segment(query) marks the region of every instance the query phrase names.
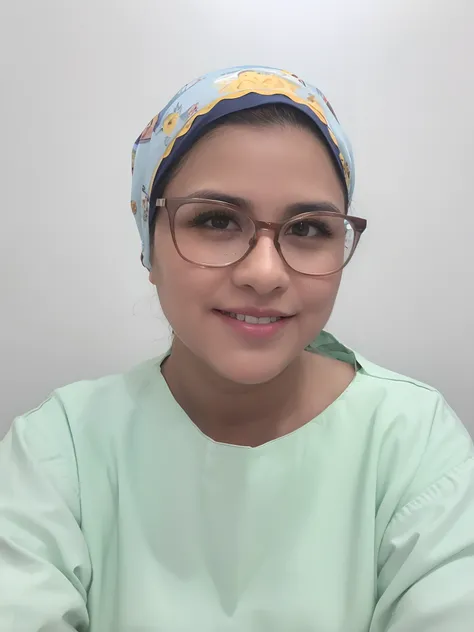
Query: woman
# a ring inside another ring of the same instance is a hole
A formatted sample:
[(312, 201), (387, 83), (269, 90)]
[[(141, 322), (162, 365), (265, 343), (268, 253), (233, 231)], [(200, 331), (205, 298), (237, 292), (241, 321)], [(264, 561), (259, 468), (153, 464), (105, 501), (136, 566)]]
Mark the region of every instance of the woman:
[(73, 385), (56, 391), (41, 407), (16, 421), (0, 449), (0, 629), (9, 631), (76, 630), (95, 632), (153, 630), (395, 632), (410, 630), (431, 632), (472, 630), (474, 615), (474, 448), (466, 431), (440, 395), (430, 387), (373, 365), (322, 331), (334, 306), (343, 268), (351, 258), (367, 223), (348, 214), (354, 186), (354, 165), (348, 141), (324, 95), (290, 73), (257, 66), (210, 73), (185, 87), (146, 128), (134, 147), (132, 204), (142, 241), (142, 258), (175, 334), (170, 352), (123, 375)]

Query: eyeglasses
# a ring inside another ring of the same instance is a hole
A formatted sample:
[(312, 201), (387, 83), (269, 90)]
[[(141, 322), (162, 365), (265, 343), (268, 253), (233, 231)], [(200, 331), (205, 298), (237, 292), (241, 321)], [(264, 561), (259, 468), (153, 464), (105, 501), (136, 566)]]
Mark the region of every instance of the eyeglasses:
[(305, 275), (324, 276), (338, 272), (347, 265), (354, 253), (361, 236), (367, 225), (367, 220), (332, 211), (305, 212), (281, 223), (254, 220), (237, 206), (221, 201), (193, 198), (161, 198), (156, 201), (156, 208), (165, 208), (168, 214), (172, 238), (177, 251), (184, 260), (205, 267), (226, 267), (242, 261), (255, 246), (259, 235), (263, 233), (273, 233), (274, 246), (283, 260), (290, 268)]

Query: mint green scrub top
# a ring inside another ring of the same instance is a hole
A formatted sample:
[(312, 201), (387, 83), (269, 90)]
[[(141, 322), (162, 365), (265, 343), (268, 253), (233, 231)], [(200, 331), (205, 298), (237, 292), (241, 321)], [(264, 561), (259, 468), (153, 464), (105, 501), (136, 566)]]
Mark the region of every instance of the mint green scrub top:
[(58, 390), (37, 409), (17, 419), (0, 445), (0, 632), (11, 632), (363, 632), (474, 632), (474, 448), (468, 433), (436, 390), (365, 361), (325, 334), (319, 351), (358, 364), (355, 379), (342, 395), (319, 416), (292, 433), (255, 448), (215, 443), (198, 429), (175, 401), (160, 371), (163, 357), (143, 364), (125, 374), (74, 384)]

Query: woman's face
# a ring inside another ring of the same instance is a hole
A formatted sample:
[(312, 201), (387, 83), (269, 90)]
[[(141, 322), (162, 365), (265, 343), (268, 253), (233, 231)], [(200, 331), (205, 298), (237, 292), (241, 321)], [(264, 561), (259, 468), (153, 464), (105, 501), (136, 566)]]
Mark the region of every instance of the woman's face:
[[(275, 248), (271, 235), (262, 232), (254, 249), (240, 262), (225, 268), (203, 268), (182, 259), (174, 247), (166, 211), (160, 209), (154, 237), (154, 252), (150, 280), (156, 286), (163, 311), (180, 342), (190, 351), (220, 376), (240, 384), (255, 384), (267, 382), (282, 372), (319, 333), (329, 319), (340, 283), (340, 273), (325, 277), (311, 277), (292, 270), (283, 261)], [(224, 198), (229, 196), (247, 199), (252, 217), (267, 222), (282, 222), (287, 208), (297, 203), (330, 203), (344, 213), (345, 200), (340, 180), (324, 145), (309, 131), (294, 127), (265, 127), (223, 126), (196, 143), (166, 189), (165, 197), (203, 197), (200, 191), (220, 192)], [(261, 335), (255, 330), (259, 325), (248, 325), (221, 312), (266, 316), (274, 312), (290, 316), (270, 327)]]

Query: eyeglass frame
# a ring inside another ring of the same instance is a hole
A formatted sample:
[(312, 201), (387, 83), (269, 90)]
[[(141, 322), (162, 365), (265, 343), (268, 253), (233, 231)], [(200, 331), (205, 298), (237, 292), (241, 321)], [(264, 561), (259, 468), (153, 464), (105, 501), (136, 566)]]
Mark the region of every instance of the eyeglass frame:
[[(347, 266), (354, 254), (363, 233), (367, 227), (367, 219), (340, 213), (336, 211), (317, 210), (312, 212), (304, 212), (282, 222), (267, 222), (255, 219), (246, 214), (248, 218), (254, 225), (254, 233), (249, 242), (249, 247), (241, 257), (234, 261), (220, 265), (198, 263), (184, 256), (178, 245), (175, 232), (175, 217), (180, 207), (189, 203), (208, 203), (235, 212), (242, 213), (241, 209), (237, 206), (221, 200), (198, 198), (178, 197), (174, 198), (157, 198), (155, 205), (156, 209), (163, 208), (167, 211), (172, 238), (176, 250), (183, 260), (200, 267), (211, 268), (225, 268), (239, 263), (247, 257), (257, 244), (259, 233), (264, 232), (273, 233), (273, 244), (283, 262), (293, 271), (307, 276), (318, 277), (330, 276), (339, 272)], [(309, 215), (320, 217), (342, 217), (352, 225), (355, 236), (350, 255), (344, 263), (336, 270), (325, 273), (308, 273), (297, 270), (290, 265), (283, 254), (279, 240), (282, 230), (286, 225), (306, 221)]]

